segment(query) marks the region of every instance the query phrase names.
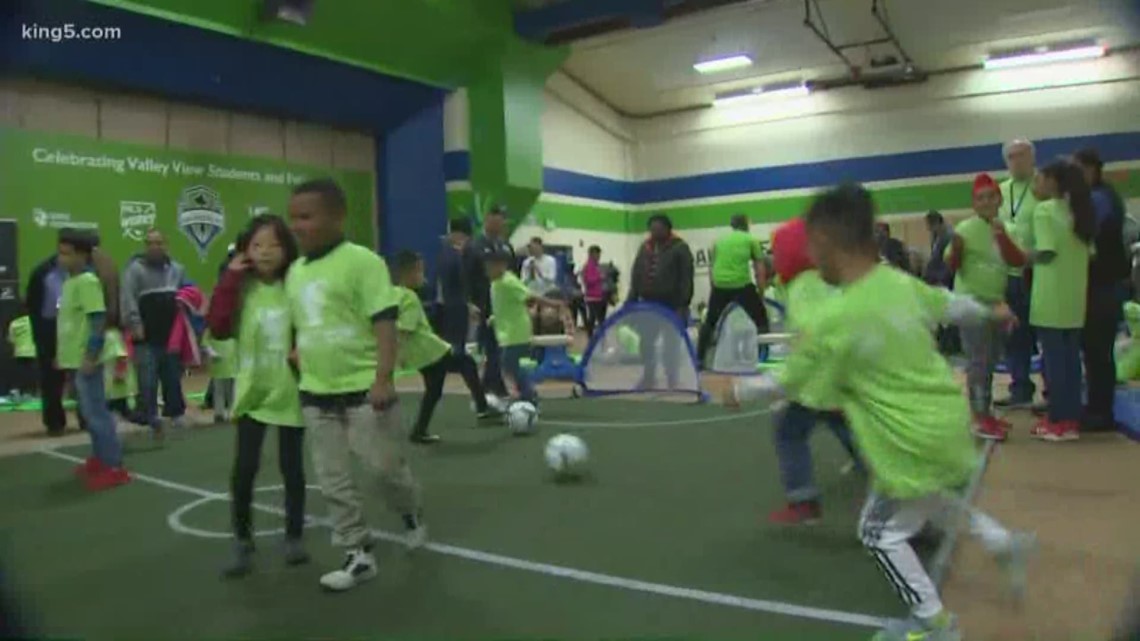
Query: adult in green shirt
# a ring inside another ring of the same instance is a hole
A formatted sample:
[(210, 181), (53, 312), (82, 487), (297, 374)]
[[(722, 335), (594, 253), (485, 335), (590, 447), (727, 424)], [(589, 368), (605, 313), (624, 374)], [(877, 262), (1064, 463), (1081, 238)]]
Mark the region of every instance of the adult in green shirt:
[[(996, 400), (994, 406), (1008, 408), (1025, 408), (1032, 405), (1036, 389), (1031, 377), (1031, 362), (1036, 343), (1035, 332), (1029, 321), (1030, 287), (1024, 267), (1010, 267), (1007, 271), (1005, 300), (1017, 317), (1018, 323), (1006, 340), (1006, 361), (1011, 380), (1008, 397)], [(1003, 203), (999, 210), (999, 217), (1012, 231), (1012, 239), (1024, 252), (1033, 252), (1033, 218), (1037, 200), (1033, 192), (1033, 184), (1036, 173), (1035, 148), (1032, 142), (1024, 139), (1015, 139), (1003, 145), (1003, 156), (1011, 177), (999, 185)]]
[(738, 214), (732, 216), (730, 223), (731, 231), (716, 241), (713, 251), (711, 271), (711, 290), (706, 314), (698, 335), (698, 362), (703, 364), (715, 330), (722, 314), (729, 305), (735, 303), (745, 310), (753, 320), (759, 333), (767, 333), (769, 325), (766, 310), (760, 293), (766, 286), (766, 277), (762, 265), (763, 253), (759, 241), (749, 232), (750, 222), (746, 215)]

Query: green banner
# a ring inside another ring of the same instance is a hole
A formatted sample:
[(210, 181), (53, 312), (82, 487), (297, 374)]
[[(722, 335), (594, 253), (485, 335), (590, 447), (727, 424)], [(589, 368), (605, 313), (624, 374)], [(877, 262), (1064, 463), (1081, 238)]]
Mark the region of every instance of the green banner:
[(331, 176), (345, 189), (349, 204), (348, 238), (363, 245), (375, 246), (374, 177), (370, 172), (332, 170), (272, 160), (160, 148), (73, 136), (0, 128), (0, 219), (12, 219), (18, 222), (18, 265), (22, 288), (35, 265), (54, 253), (59, 229), (67, 227), (98, 229), (102, 245), (121, 267), (131, 255), (140, 252), (147, 229), (156, 228), (165, 234), (172, 257), (186, 266), (188, 277), (205, 290), (211, 289), (226, 251), (251, 216), (265, 212), (284, 215), (292, 187), (308, 179)]

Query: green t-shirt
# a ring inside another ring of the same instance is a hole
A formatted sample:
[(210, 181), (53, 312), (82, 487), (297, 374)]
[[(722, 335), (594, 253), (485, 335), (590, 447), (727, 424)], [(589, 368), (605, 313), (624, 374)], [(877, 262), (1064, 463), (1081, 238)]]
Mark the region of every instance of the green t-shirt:
[[(786, 314), (784, 318), (785, 330), (794, 333), (806, 331), (818, 320), (818, 307), (838, 295), (839, 291), (825, 282), (816, 270), (808, 270), (796, 276), (786, 287)], [(793, 400), (809, 408), (820, 410), (833, 410), (839, 408), (836, 398), (827, 396), (832, 390), (818, 388), (809, 381)], [(794, 341), (791, 348), (795, 349)]]
[(379, 256), (365, 247), (348, 242), (343, 242), (328, 253), (313, 260), (303, 256), (291, 266), (286, 281), (286, 286), (296, 338), (300, 372), (300, 390), (316, 394), (339, 394), (368, 391), (375, 379), (378, 360), (373, 324), (377, 315), (395, 309), (396, 301), (387, 266)]
[(821, 303), (813, 313), (819, 316), (801, 332), (779, 378), (792, 398), (810, 384), (841, 406), (873, 475), (874, 490), (890, 498), (914, 498), (961, 486), (968, 480), (978, 461), (969, 426), (970, 416), (967, 402), (946, 360), (939, 355), (931, 330), (944, 316), (951, 295), (945, 290), (931, 287), (911, 276), (887, 266), (876, 266), (868, 275), (844, 288), (841, 294)]
[[(1033, 193), (1033, 185), (1034, 179), (1023, 181), (1015, 181), (1011, 178), (1001, 183), (1000, 190), (1002, 197), (1002, 203), (999, 209), (999, 217), (1012, 232), (1011, 237), (1019, 247), (1028, 252), (1034, 250), (1034, 230), (1033, 215), (1037, 205), (1037, 201)], [(1008, 267), (1006, 272), (1010, 275), (1021, 276), (1024, 271), (1024, 267)]]
[(529, 344), (533, 334), (532, 322), (528, 312), (527, 301), (531, 297), (531, 293), (518, 277), (507, 271), (502, 277), (491, 284), (491, 299), (494, 328), (499, 345), (504, 347)]
[(77, 370), (82, 365), (88, 342), (91, 337), (90, 314), (105, 313), (105, 304), (102, 284), (92, 271), (85, 271), (79, 274), (68, 277), (62, 285), (57, 320), (57, 360), (59, 368), (63, 370)]
[(1055, 257), (1049, 263), (1038, 263), (1034, 265), (1030, 305), (1030, 324), (1038, 327), (1064, 329), (1084, 327), (1088, 271), (1090, 258), (1090, 246), (1080, 241), (1073, 231), (1073, 218), (1066, 201), (1058, 199), (1052, 199), (1038, 204), (1035, 210), (1033, 230), (1037, 252), (1052, 251)]
[[(129, 399), (137, 394), (137, 380), (135, 370), (129, 358), (121, 332), (117, 329), (110, 329), (105, 332), (104, 357), (108, 364), (104, 368), (104, 381), (107, 400)], [(123, 372), (121, 379), (116, 376), (119, 371)]]
[[(955, 277), (954, 286), (955, 292), (970, 296), (981, 302), (988, 303), (996, 303), (1004, 299), (1007, 276), (1009, 269), (1002, 256), (991, 224), (979, 216), (974, 216), (956, 225), (955, 234), (963, 240), (963, 247), (960, 266)], [(945, 255), (949, 256), (953, 246), (948, 246)], [(1010, 225), (1004, 222), (1008, 233)]]
[(9, 325), (7, 335), (14, 351), (15, 358), (35, 358), (37, 354), (32, 332), (31, 328), (30, 317), (26, 315), (13, 319)]
[(451, 349), (449, 345), (435, 334), (430, 325), (419, 297), (413, 290), (397, 285), (396, 292), (398, 303), (399, 358), (398, 363), (399, 369), (407, 371), (419, 370), (438, 361)]
[(296, 427), (303, 427), (297, 377), (288, 359), (293, 346), (293, 326), (291, 321), (290, 302), (283, 284), (249, 280), (243, 292), (236, 345), (238, 359), (233, 416), (238, 417), (247, 415), (263, 424)]
[(212, 379), (235, 379), (237, 371), (237, 351), (235, 339), (220, 340), (215, 338), (207, 331), (202, 343), (214, 353), (210, 361), (210, 374)]
[(712, 270), (712, 279), (714, 287), (727, 288), (741, 288), (752, 284), (752, 262), (762, 257), (762, 250), (759, 241), (746, 231), (734, 230), (716, 241), (714, 248)]

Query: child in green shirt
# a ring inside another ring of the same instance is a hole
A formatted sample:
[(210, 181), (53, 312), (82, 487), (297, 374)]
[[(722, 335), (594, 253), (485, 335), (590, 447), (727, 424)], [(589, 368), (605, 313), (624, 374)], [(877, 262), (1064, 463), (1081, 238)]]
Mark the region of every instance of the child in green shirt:
[(97, 241), (92, 234), (78, 230), (62, 230), (58, 246), (58, 261), (68, 275), (61, 289), (57, 321), (57, 368), (72, 373), (80, 412), (85, 420), (92, 447), (92, 455), (76, 471), (90, 489), (96, 491), (111, 488), (129, 482), (131, 477), (122, 465), (122, 449), (116, 430), (116, 422), (107, 405), (104, 372), (107, 355), (105, 349), (105, 328), (108, 318), (108, 306), (103, 285), (92, 264), (92, 255)]
[(423, 258), (415, 252), (402, 251), (394, 258), (394, 271), (398, 304), (397, 329), (399, 333), (398, 364), (400, 370), (418, 370), (423, 378), (425, 390), (410, 438), (412, 442), (426, 444), (439, 442), (439, 436), (427, 432), (436, 406), (440, 400), (448, 371), (454, 368), (460, 373), (472, 397), (478, 418), (485, 419), (496, 417), (500, 414), (489, 408), (474, 359), (465, 351), (458, 352), (434, 333), (430, 325), (417, 292), (425, 283)]
[(235, 378), (237, 374), (237, 353), (236, 339), (220, 339), (214, 336), (211, 332), (207, 331), (203, 340), (203, 346), (210, 363), (210, 370), (214, 418), (216, 423), (222, 423), (230, 421), (233, 416), (233, 411), (235, 387)]
[(105, 340), (105, 349), (108, 365), (105, 369), (105, 384), (109, 409), (125, 420), (132, 420), (130, 401), (137, 393), (137, 380), (134, 368), (131, 362), (130, 352), (123, 334), (119, 328), (112, 328), (107, 330)]
[(34, 397), (38, 389), (38, 374), (35, 363), (37, 354), (32, 332), (30, 318), (22, 301), (18, 301), (19, 309), (17, 317), (11, 321), (7, 330), (7, 339), (12, 349), (16, 368), (14, 381), (15, 385), (12, 390), (13, 401), (18, 403), (27, 398)]
[(486, 257), (487, 274), (491, 282), (491, 299), (494, 329), (499, 344), (503, 371), (514, 380), (520, 399), (533, 403), (537, 402), (537, 396), (529, 377), (521, 370), (521, 361), (530, 351), (533, 328), (527, 307), (534, 302), (561, 309), (566, 308), (563, 302), (533, 294), (520, 279), (507, 269), (512, 258), (509, 254), (495, 252)]
[(944, 609), (938, 591), (908, 541), (950, 508), (968, 511), (971, 533), (980, 538), (986, 549), (1006, 562), (1016, 589), (1022, 588), (1024, 565), (1033, 540), (1030, 535), (1012, 534), (993, 519), (964, 504), (954, 493), (969, 480), (979, 460), (969, 428), (969, 409), (947, 361), (939, 355), (932, 331), (938, 323), (973, 324), (990, 320), (1006, 321), (1013, 316), (1004, 304), (987, 307), (966, 296), (931, 287), (909, 274), (879, 264), (874, 234), (874, 207), (869, 193), (860, 186), (841, 186), (818, 197), (806, 215), (810, 253), (824, 281), (841, 288), (841, 294), (819, 304), (811, 323), (803, 328), (781, 374), (738, 381), (736, 398), (794, 398), (807, 389), (840, 404), (874, 480), (859, 522), (860, 539), (911, 611), (908, 619), (889, 623), (875, 641), (958, 641), (961, 637), (955, 618)]
[[(998, 217), (1002, 196), (997, 184), (988, 174), (979, 174), (974, 181), (972, 197), (976, 215), (956, 225), (953, 237), (945, 252), (947, 266), (956, 271), (954, 287), (956, 293), (967, 296), (984, 305), (994, 305), (1004, 300), (1009, 267), (1023, 267), (1026, 258), (1012, 239), (1006, 223)], [(974, 433), (981, 438), (1004, 441), (1011, 424), (994, 416), (992, 412), (993, 373), (1007, 332), (1005, 327), (993, 321), (986, 321), (974, 326), (959, 328), (964, 351), (969, 359), (967, 370), (967, 386), (973, 418)]]

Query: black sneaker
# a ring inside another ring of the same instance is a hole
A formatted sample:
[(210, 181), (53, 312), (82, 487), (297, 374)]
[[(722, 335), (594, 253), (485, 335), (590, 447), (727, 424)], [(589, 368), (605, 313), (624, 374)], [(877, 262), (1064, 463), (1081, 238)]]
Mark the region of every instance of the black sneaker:
[(284, 544), (284, 561), (287, 566), (296, 566), (305, 564), (310, 561), (310, 557), (299, 538), (286, 538)]
[(223, 568), (223, 577), (228, 579), (244, 577), (252, 572), (253, 566), (252, 560), (255, 548), (252, 541), (239, 540), (234, 542), (232, 552), (233, 556), (229, 563)]

